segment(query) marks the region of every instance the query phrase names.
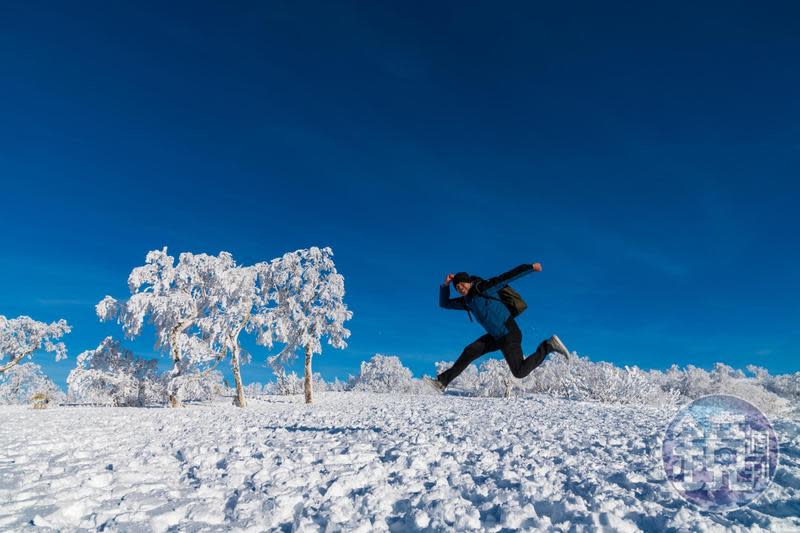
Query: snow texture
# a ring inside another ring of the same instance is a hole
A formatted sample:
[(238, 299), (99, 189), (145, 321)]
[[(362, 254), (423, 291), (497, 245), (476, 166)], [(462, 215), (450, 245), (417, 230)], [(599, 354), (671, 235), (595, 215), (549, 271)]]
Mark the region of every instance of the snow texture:
[(771, 488), (749, 507), (721, 515), (698, 512), (674, 494), (664, 478), (660, 455), (662, 435), (673, 411), (654, 408), (569, 401), (542, 396), (495, 398), (328, 392), (313, 406), (304, 405), (301, 397), (272, 397), (252, 401), (246, 410), (223, 404), (194, 405), (184, 409), (89, 407), (56, 407), (39, 412), (23, 406), (0, 406), (0, 531), (35, 529), (127, 531), (471, 531), (543, 530), (548, 531), (796, 531), (800, 526), (800, 425), (788, 419), (774, 421), (781, 452), (780, 466)]

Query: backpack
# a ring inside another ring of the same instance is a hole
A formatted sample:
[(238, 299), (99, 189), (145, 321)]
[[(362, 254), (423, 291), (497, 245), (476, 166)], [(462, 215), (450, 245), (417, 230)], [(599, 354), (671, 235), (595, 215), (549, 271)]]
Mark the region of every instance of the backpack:
[[(499, 298), (497, 298), (478, 292), (478, 295), (485, 298), (500, 301), (508, 308), (512, 318), (515, 318), (527, 309), (528, 306), (519, 293), (513, 289), (510, 285), (506, 285), (497, 291)], [(475, 277), (473, 281), (483, 281), (482, 278)]]
[(512, 317), (516, 317), (526, 310), (528, 306), (519, 293), (510, 286), (507, 285), (498, 290), (499, 300), (503, 302), (508, 309)]

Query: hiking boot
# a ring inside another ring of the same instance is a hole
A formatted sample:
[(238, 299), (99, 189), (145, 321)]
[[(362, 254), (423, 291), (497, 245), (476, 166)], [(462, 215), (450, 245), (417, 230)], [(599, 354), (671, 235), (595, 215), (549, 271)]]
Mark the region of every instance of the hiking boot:
[(552, 350), (563, 355), (568, 360), (570, 355), (566, 347), (557, 335), (553, 335), (547, 340)]
[(441, 383), (438, 379), (427, 377), (429, 376), (423, 376), (423, 382), (427, 385), (434, 391), (438, 394), (442, 394), (445, 388), (445, 385)]

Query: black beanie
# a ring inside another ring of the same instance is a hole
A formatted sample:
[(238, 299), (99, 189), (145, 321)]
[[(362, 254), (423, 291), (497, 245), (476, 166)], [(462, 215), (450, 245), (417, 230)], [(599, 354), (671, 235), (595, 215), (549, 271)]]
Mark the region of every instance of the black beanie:
[(459, 272), (454, 275), (454, 276), (452, 280), (453, 286), (463, 282), (470, 283), (471, 281), (471, 277), (468, 273), (464, 272)]

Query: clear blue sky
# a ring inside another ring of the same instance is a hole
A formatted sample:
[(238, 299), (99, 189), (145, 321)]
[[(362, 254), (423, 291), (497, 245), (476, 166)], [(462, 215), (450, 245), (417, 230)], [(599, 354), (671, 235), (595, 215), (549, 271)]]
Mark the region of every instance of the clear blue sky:
[[(776, 372), (800, 371), (798, 207), (800, 156), (800, 6), (795, 2), (731, 2), (651, 5), (647, 3), (281, 2), (109, 2), (50, 3), (27, 0), (0, 5), (0, 221), (0, 314), (50, 321), (64, 317), (75, 329), (66, 339), (71, 358), (55, 365), (50, 354), (36, 358), (61, 385), (79, 353), (122, 331), (114, 324), (99, 324), (92, 306), (106, 294), (125, 297), (127, 275), (151, 249), (233, 254), (240, 263), (253, 263), (310, 245), (331, 246), (346, 283), (353, 335), (347, 351), (326, 350), (314, 363), (327, 379), (356, 372), (359, 362), (378, 352), (398, 355), (418, 375), (432, 371), (434, 361), (452, 359), (482, 331), (463, 314), (437, 308), (437, 288), (446, 273), (463, 270), (489, 277), (524, 262), (542, 261), (545, 270), (515, 284), (532, 306), (520, 319), (526, 351), (556, 331), (572, 349), (595, 360), (653, 368), (722, 361), (740, 368), (752, 362)], [(268, 380), (264, 350), (249, 343), (255, 360), (243, 370), (245, 381)], [(153, 354), (151, 329), (129, 346), (146, 355)]]

